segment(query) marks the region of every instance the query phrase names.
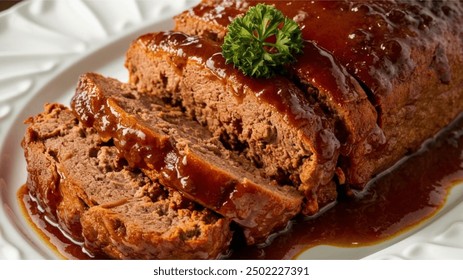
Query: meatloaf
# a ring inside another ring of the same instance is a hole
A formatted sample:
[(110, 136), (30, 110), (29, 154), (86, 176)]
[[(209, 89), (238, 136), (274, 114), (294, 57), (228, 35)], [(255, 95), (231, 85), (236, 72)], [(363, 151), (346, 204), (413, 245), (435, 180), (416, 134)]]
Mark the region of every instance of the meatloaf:
[(121, 259), (205, 259), (216, 258), (226, 251), (232, 236), (228, 219), (222, 218), (182, 197), (177, 191), (166, 189), (156, 181), (148, 179), (139, 169), (130, 168), (125, 161), (120, 157), (116, 147), (109, 142), (103, 142), (94, 129), (84, 127), (67, 107), (59, 104), (46, 104), (44, 112), (27, 120), (28, 127), (22, 143), (26, 157), (28, 174), (27, 187), (50, 219), (58, 223), (61, 229), (71, 236), (76, 242), (83, 242), (86, 250), (98, 256)]
[[(372, 176), (389, 167), (406, 154), (415, 151), (425, 139), (430, 137), (456, 117), (463, 107), (462, 89), (463, 85), (463, 47), (463, 3), (459, 1), (256, 1), (249, 0), (241, 1), (228, 0), (224, 1), (207, 0), (176, 17), (176, 30), (200, 35), (219, 42), (225, 35), (228, 24), (236, 17), (241, 15), (251, 6), (261, 2), (273, 5), (299, 24), (307, 44), (315, 44), (335, 57), (363, 87), (372, 106), (376, 110), (377, 122), (382, 131), (371, 125), (371, 113), (368, 131), (372, 132), (372, 141), (368, 141), (356, 153), (358, 142), (344, 142), (340, 138), (347, 150), (340, 156), (340, 166), (345, 172), (347, 184), (361, 188)], [(310, 84), (310, 78), (314, 72), (306, 67), (311, 63), (309, 54), (303, 54), (291, 68), (290, 72), (297, 83)], [(351, 121), (355, 123), (357, 116), (353, 110), (326, 104), (346, 122)], [(351, 134), (359, 127), (353, 125)], [(327, 95), (326, 101), (332, 96)], [(366, 132), (367, 139), (371, 136)]]
[(127, 53), (126, 65), (130, 75), (130, 82), (141, 92), (160, 97), (185, 110), (190, 117), (205, 126), (231, 150), (236, 151), (248, 158), (264, 175), (282, 184), (291, 185), (300, 190), (306, 197), (304, 212), (312, 214), (337, 197), (333, 178), (339, 152), (339, 142), (334, 136), (335, 120), (331, 119), (318, 104), (315, 99), (305, 95), (301, 90), (286, 78), (279, 76), (273, 77), (271, 81), (248, 77), (226, 63), (220, 52), (220, 45), (212, 41), (195, 36), (189, 36), (179, 32), (161, 32), (143, 35), (132, 43)]
[(281, 185), (261, 175), (260, 171), (247, 159), (226, 149), (208, 130), (189, 118), (178, 108), (171, 107), (154, 95), (139, 94), (128, 85), (111, 78), (107, 78), (95, 73), (88, 73), (81, 76), (71, 104), (78, 117), (85, 125), (95, 128), (103, 139), (112, 140), (123, 156), (131, 165), (141, 167), (150, 178), (158, 180), (164, 185), (178, 190), (185, 196), (219, 213), (240, 225), (249, 244), (265, 241), (269, 234), (285, 226), (301, 209), (302, 195), (295, 189), (289, 186)]

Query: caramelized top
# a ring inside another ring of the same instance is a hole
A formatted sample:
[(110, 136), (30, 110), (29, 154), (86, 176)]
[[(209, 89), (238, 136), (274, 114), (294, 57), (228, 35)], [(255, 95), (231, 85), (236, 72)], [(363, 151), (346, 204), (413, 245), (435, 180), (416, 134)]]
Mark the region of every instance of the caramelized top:
[(345, 68), (341, 67), (330, 53), (318, 46), (312, 42), (306, 42), (303, 52), (304, 54), (300, 56), (295, 64), (291, 67), (297, 74), (297, 75), (301, 81), (308, 82), (314, 87), (323, 92), (328, 92), (332, 102), (341, 103), (353, 102), (356, 100), (361, 99), (361, 91), (360, 87), (350, 74), (348, 74)]
[[(274, 5), (287, 16), (294, 19), (301, 27), (305, 39), (314, 41), (328, 50), (348, 68), (349, 72), (357, 76), (374, 92), (378, 94), (388, 94), (392, 89), (391, 80), (398, 78), (402, 79), (408, 76), (414, 68), (415, 63), (410, 56), (410, 46), (425, 46), (431, 39), (436, 41), (436, 37), (440, 36), (452, 20), (463, 18), (463, 7), (461, 1), (392, 1), (258, 1), (248, 0), (241, 4), (234, 1), (224, 1), (214, 7), (205, 5), (198, 5), (191, 12), (198, 17), (207, 17), (210, 21), (226, 27), (233, 18), (246, 10), (248, 5), (253, 5), (263, 2)], [(441, 73), (441, 80), (445, 81), (449, 78), (449, 73)], [(441, 40), (440, 44), (445, 44), (445, 40)], [(457, 34), (460, 30), (452, 30)]]
[(243, 231), (248, 243), (261, 242), (276, 229), (285, 226), (289, 219), (300, 211), (303, 196), (294, 188), (287, 186), (279, 186), (263, 177), (251, 166), (241, 166), (248, 163), (235, 155), (226, 153), (225, 149), (212, 139), (210, 133), (194, 121), (182, 118), (182, 111), (169, 108), (154, 96), (139, 96), (124, 84), (112, 79), (93, 73), (82, 74), (71, 104), (80, 121), (87, 126), (93, 127), (103, 139), (112, 139), (116, 147), (130, 165), (143, 168), (148, 177), (157, 179), (164, 185), (176, 189), (186, 197), (234, 221), (243, 227)]
[[(275, 237), (268, 246), (246, 246), (243, 240), (235, 239), (232, 243), (232, 254), (226, 257), (232, 259), (282, 259), (295, 258), (303, 251), (318, 245), (328, 245), (342, 247), (350, 247), (369, 246), (380, 243), (404, 233), (437, 213), (445, 203), (448, 194), (456, 182), (462, 182), (463, 178), (463, 119), (463, 114), (456, 122), (424, 147), (419, 153), (413, 155), (382, 176), (375, 179), (362, 195), (353, 199), (343, 199), (318, 217), (310, 218), (299, 217), (294, 220), (291, 228)], [(63, 236), (61, 231), (47, 223), (35, 204), (28, 195), (27, 188), (22, 187), (17, 194), (20, 204), (39, 228), (45, 234), (53, 245), (68, 258), (75, 259), (89, 259), (87, 255), (83, 254), (80, 246), (73, 244)], [(409, 174), (420, 174), (419, 180)], [(349, 257), (345, 255), (340, 257)]]
[[(272, 1), (275, 5), (285, 13), (296, 18), (302, 26), (303, 36), (315, 41), (333, 53), (350, 71), (361, 79), (375, 94), (388, 94), (392, 89), (392, 80), (406, 78), (413, 70), (416, 63), (410, 55), (410, 46), (422, 47), (427, 45), (430, 40), (434, 40), (442, 34), (443, 30), (452, 18), (463, 17), (463, 11), (460, 1), (402, 1), (294, 1), (290, 2)], [(332, 34), (334, 29), (337, 34)], [(441, 43), (446, 44), (443, 39)]]
[[(179, 32), (164, 32), (166, 33), (147, 34), (139, 38), (138, 42), (154, 52), (159, 50), (177, 55), (173, 59), (176, 68), (180, 68), (188, 62), (187, 60), (194, 61), (205, 66), (214, 75), (220, 79), (234, 94), (238, 101), (242, 102), (246, 94), (254, 94), (260, 102), (268, 103), (277, 111), (283, 115), (285, 120), (291, 125), (305, 132), (303, 136), (312, 144), (316, 154), (321, 156), (321, 161), (330, 161), (336, 156), (339, 143), (332, 132), (326, 129), (331, 127), (318, 106), (296, 86), (286, 78), (282, 76), (276, 76), (269, 80), (250, 77), (246, 76), (229, 64), (226, 64), (218, 44), (195, 36), (189, 36)], [(345, 78), (335, 79), (342, 84), (346, 82)], [(335, 88), (345, 89), (347, 85), (341, 85)]]
[[(305, 40), (310, 40), (327, 50), (355, 77), (369, 89), (369, 99), (377, 108), (379, 125), (383, 124), (383, 113), (396, 103), (397, 98), (390, 98), (395, 88), (408, 85), (403, 81), (421, 79), (419, 71), (426, 71), (425, 65), (429, 65), (435, 72), (438, 82), (445, 84), (451, 83), (452, 75), (447, 50), (456, 49), (449, 44), (448, 35), (462, 34), (459, 28), (463, 23), (463, 3), (459, 1), (421, 1), (417, 0), (403, 1), (388, 0), (384, 1), (274, 1), (260, 1), (248, 0), (242, 1), (226, 0), (224, 1), (205, 1), (191, 10), (190, 15), (198, 18), (205, 17), (211, 22), (212, 26), (225, 28), (236, 16), (245, 12), (249, 6), (262, 2), (274, 5), (287, 16), (294, 19), (300, 26)], [(406, 90), (397, 92), (402, 95), (408, 94)], [(420, 57), (421, 51), (428, 53)]]

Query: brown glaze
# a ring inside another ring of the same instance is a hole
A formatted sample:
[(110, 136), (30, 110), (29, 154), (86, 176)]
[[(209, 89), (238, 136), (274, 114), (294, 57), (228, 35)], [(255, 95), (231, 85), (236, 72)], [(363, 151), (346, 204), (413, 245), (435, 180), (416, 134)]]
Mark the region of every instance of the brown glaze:
[[(296, 143), (300, 141), (309, 148), (306, 159), (315, 162), (309, 176), (305, 175), (303, 179), (299, 178), (293, 182), (306, 196), (309, 205), (314, 199), (312, 191), (316, 191), (318, 186), (324, 186), (330, 183), (334, 175), (335, 165), (339, 152), (339, 143), (333, 132), (334, 121), (322, 109), (313, 97), (307, 95), (288, 79), (282, 76), (275, 76), (270, 81), (266, 79), (258, 79), (246, 76), (229, 64), (226, 64), (221, 52), (221, 48), (219, 44), (206, 39), (177, 32), (163, 32), (143, 35), (134, 42), (128, 52), (130, 58), (137, 57), (134, 62), (129, 59), (129, 64), (133, 66), (134, 71), (150, 71), (141, 61), (158, 61), (161, 57), (163, 62), (168, 61), (180, 78), (187, 64), (190, 68), (198, 66), (212, 81), (223, 84), (224, 96), (236, 97), (236, 104), (251, 104), (255, 103), (266, 104), (262, 106), (271, 109), (273, 114), (281, 116), (281, 121), (286, 123), (282, 126), (288, 127), (299, 134)], [(134, 78), (134, 84), (140, 79), (149, 84), (157, 84), (157, 81), (146, 82), (149, 78)], [(145, 59), (138, 59), (140, 52)], [(178, 90), (182, 93), (186, 90)]]
[[(219, 44), (193, 36), (189, 36), (179, 32), (162, 32), (154, 34), (148, 34), (139, 38), (138, 41), (154, 51), (160, 50), (171, 53), (175, 53), (180, 57), (187, 58), (205, 66), (215, 75), (225, 83), (229, 83), (235, 85), (240, 85), (240, 88), (235, 87), (233, 88), (236, 98), (240, 100), (245, 97), (247, 87), (254, 92), (259, 101), (270, 104), (278, 112), (285, 116), (285, 119), (295, 127), (307, 130), (307, 133), (303, 136), (318, 134), (313, 148), (318, 151), (323, 156), (322, 161), (331, 160), (336, 153), (335, 151), (338, 147), (337, 141), (325, 131), (323, 122), (328, 122), (318, 117), (322, 115), (317, 111), (321, 110), (317, 104), (312, 100), (304, 95), (295, 85), (286, 78), (282, 76), (274, 76), (270, 82), (266, 79), (258, 79), (246, 76), (229, 64), (226, 64), (224, 58), (221, 53), (221, 48)], [(187, 62), (186, 61), (173, 61), (176, 67), (180, 68)], [(335, 81), (348, 82), (340, 78)], [(348, 85), (339, 85), (344, 89)]]
[[(95, 127), (104, 141), (115, 138), (115, 144), (125, 154), (130, 157), (132, 165), (144, 168), (160, 167), (165, 165), (164, 160), (167, 156), (174, 148), (169, 141), (169, 137), (165, 135), (157, 133), (138, 123), (134, 117), (125, 117), (124, 113), (113, 99), (106, 99), (100, 92), (101, 89), (95, 86), (90, 88), (85, 82), (84, 77), (79, 83), (76, 92), (78, 92), (72, 101), (72, 105), (73, 109), (79, 117), (79, 119), (86, 127)], [(119, 111), (113, 109), (119, 107)], [(106, 116), (103, 118), (98, 116)]]
[[(350, 16), (346, 22), (336, 21), (330, 23), (328, 28), (326, 18), (331, 17), (339, 17), (339, 14), (331, 15), (333, 8), (338, 10), (338, 8), (333, 6), (341, 5), (341, 1), (256, 1), (248, 0), (243, 2), (248, 5), (239, 5), (233, 1), (220, 1), (218, 4), (211, 1), (213, 5), (208, 2), (196, 6), (190, 11), (195, 17), (206, 22), (211, 22), (219, 28), (225, 29), (234, 18), (245, 13), (249, 6), (259, 3), (266, 3), (274, 5), (287, 16), (294, 19), (300, 25), (303, 32), (303, 37), (313, 40), (312, 33), (323, 38), (322, 43), (328, 42), (322, 45), (327, 47), (331, 50), (335, 46), (346, 46), (344, 38), (350, 35), (346, 29), (350, 29), (352, 23), (364, 23), (364, 19)], [(312, 69), (325, 69), (323, 68), (316, 68), (322, 64), (325, 66), (329, 65), (324, 60), (334, 57), (331, 53), (324, 51), (309, 41), (303, 52), (304, 55), (299, 56), (295, 70), (301, 75), (301, 79), (317, 81), (316, 74)], [(332, 94), (335, 99), (344, 98), (340, 92), (349, 93), (352, 86), (349, 81), (345, 81), (346, 72), (340, 73), (330, 72), (331, 76), (319, 77), (319, 84)], [(333, 30), (339, 31), (342, 36), (332, 34)], [(316, 52), (324, 52), (325, 57), (321, 56)], [(345, 3), (339, 9), (347, 8)], [(340, 69), (332, 69), (334, 70), (343, 71)], [(322, 2), (333, 2), (331, 3), (320, 3)], [(309, 24), (311, 28), (306, 28)]]
[[(354, 185), (361, 184), (370, 179), (363, 174), (356, 174), (359, 162), (363, 162), (370, 152), (363, 147), (368, 146), (369, 151), (373, 149), (379, 151), (384, 146), (385, 140), (384, 134), (377, 124), (377, 114), (374, 108), (367, 99), (367, 95), (352, 75), (350, 75), (344, 67), (342, 67), (332, 54), (311, 41), (306, 41), (304, 46), (303, 53), (294, 64), (289, 66), (289, 70), (296, 78), (295, 79), (304, 87), (316, 88), (317, 94), (317, 99), (328, 108), (333, 118), (338, 119), (338, 123), (343, 124), (338, 127), (337, 136), (341, 143), (341, 156), (346, 161), (345, 165), (340, 164), (346, 174), (349, 184)], [(306, 95), (314, 94), (307, 90), (306, 88)]]
[[(226, 33), (226, 27), (237, 15), (242, 14), (251, 6), (262, 2), (274, 5), (287, 16), (294, 19), (301, 27), (304, 39), (312, 41), (328, 52), (355, 78), (360, 82), (377, 114), (377, 127), (370, 126), (370, 132), (364, 130), (364, 139), (360, 138), (350, 146), (348, 137), (340, 159), (340, 164), (352, 167), (351, 174), (345, 174), (348, 185), (361, 188), (374, 175), (388, 168), (399, 159), (411, 151), (416, 151), (421, 143), (433, 135), (458, 115), (463, 105), (460, 90), (463, 80), (463, 72), (460, 66), (463, 60), (462, 48), (463, 5), (461, 1), (312, 1), (235, 1), (231, 0), (217, 1), (204, 1), (188, 12), (186, 17), (178, 17), (177, 27), (202, 34), (215, 33), (218, 39)], [(307, 68), (302, 62), (295, 66), (297, 74), (303, 77)], [(357, 158), (348, 151), (354, 146), (360, 149)], [(354, 132), (365, 126), (361, 122), (356, 124)], [(305, 59), (307, 64), (312, 63), (308, 56), (300, 59)], [(338, 97), (335, 90), (333, 98)], [(189, 15), (192, 19), (189, 26)], [(355, 170), (355, 164), (360, 167)]]
[[(403, 2), (391, 1), (327, 1), (261, 1), (247, 0), (240, 4), (226, 0), (219, 3), (212, 2), (215, 7), (210, 3), (194, 7), (191, 12), (195, 17), (206, 19), (220, 26), (226, 26), (237, 16), (245, 12), (249, 5), (260, 3), (272, 4), (287, 16), (294, 19), (302, 28), (303, 38), (312, 40), (327, 49), (347, 67), (349, 71), (362, 79), (370, 88), (374, 92), (386, 94), (392, 90), (392, 86), (389, 81), (396, 79), (397, 75), (406, 76), (414, 69), (415, 63), (409, 55), (409, 45), (425, 47), (428, 41), (442, 34), (442, 29), (447, 27), (445, 21), (458, 19), (463, 17), (460, 1), (407, 1)], [(448, 73), (445, 61), (440, 60), (440, 72), (442, 80), (447, 80)]]
[[(309, 219), (300, 217), (293, 220), (292, 226), (285, 232), (276, 237), (268, 247), (246, 246), (241, 240), (235, 240), (232, 249), (231, 259), (288, 259), (297, 257), (301, 252), (317, 245), (330, 245), (342, 247), (358, 247), (371, 245), (391, 238), (407, 231), (435, 214), (443, 205), (449, 192), (456, 182), (463, 182), (463, 117), (461, 117), (434, 141), (428, 143), (417, 153), (411, 156), (397, 166), (378, 178), (370, 182), (368, 188), (356, 197), (351, 199), (347, 198), (341, 199), (334, 206), (318, 216)], [(23, 186), (18, 193), (18, 200), (34, 223), (39, 231), (43, 232), (45, 241), (57, 247), (58, 252), (68, 258), (90, 258), (81, 252), (81, 247), (67, 240), (58, 230), (47, 223), (37, 210), (35, 202), (28, 195), (27, 188)]]
[[(442, 2), (438, 1), (406, 1), (401, 3), (396, 1), (382, 1), (378, 3), (374, 1), (307, 1), (294, 1), (290, 2), (278, 1), (265, 1), (274, 4), (286, 14), (291, 17), (304, 13), (299, 22), (303, 26), (311, 26), (302, 29), (304, 38), (310, 38), (331, 51), (347, 67), (367, 84), (372, 91), (378, 94), (387, 94), (392, 90), (392, 86), (387, 82), (396, 79), (399, 74), (404, 78), (414, 69), (416, 62), (409, 55), (409, 46), (426, 46), (433, 37), (442, 34), (441, 26), (446, 26), (445, 21), (457, 17), (463, 16), (456, 8), (460, 4), (455, 1)], [(336, 29), (336, 35), (331, 33)]]
[[(224, 165), (220, 160), (209, 154), (197, 152), (193, 147), (195, 139), (191, 138), (191, 147), (179, 148), (178, 141), (182, 141), (181, 137), (189, 137), (182, 134), (176, 138), (168, 136), (161, 128), (155, 127), (154, 123), (164, 121), (155, 117), (149, 121), (143, 120), (137, 115), (137, 110), (150, 113), (151, 105), (161, 101), (152, 96), (144, 96), (145, 99), (137, 99), (136, 104), (119, 105), (135, 99), (130, 88), (113, 79), (107, 79), (95, 73), (88, 73), (82, 75), (71, 103), (72, 108), (84, 125), (95, 128), (101, 137), (108, 140), (113, 138), (114, 144), (130, 165), (142, 168), (149, 177), (159, 180), (161, 184), (177, 189), (186, 197), (229, 218), (244, 227), (244, 232), (249, 244), (262, 241), (271, 232), (286, 225), (287, 221), (300, 211), (303, 196), (290, 186), (278, 186), (273, 182), (262, 178), (248, 170)], [(197, 122), (182, 120), (188, 122), (177, 127), (180, 133), (188, 133), (181, 129), (187, 126), (189, 130), (205, 131)], [(175, 121), (180, 122), (178, 114)], [(158, 126), (167, 125), (165, 121)], [(122, 96), (131, 96), (124, 100)], [(165, 107), (167, 111), (175, 109)], [(241, 164), (236, 160), (235, 164)]]
[(297, 257), (301, 252), (317, 245), (329, 245), (341, 247), (359, 247), (372, 245), (387, 240), (405, 232), (418, 225), (434, 215), (443, 206), (450, 191), (455, 184), (463, 182), (463, 114), (448, 128), (433, 141), (428, 141), (420, 151), (410, 156), (400, 164), (377, 178), (369, 182), (368, 187), (355, 197), (340, 199), (335, 206), (318, 216), (307, 219), (302, 217), (296, 218), (288, 231), (274, 239), (270, 246), (264, 248), (252, 247), (243, 247), (238, 243), (234, 245), (235, 250), (231, 258), (244, 259), (285, 259)]
[(406, 154), (419, 148), (422, 141), (434, 135), (438, 129), (449, 123), (460, 112), (463, 105), (460, 90), (463, 80), (463, 72), (460, 67), (462, 59), (461, 38), (461, 28), (463, 24), (463, 6), (461, 1), (264, 1), (274, 5), (286, 15), (296, 20), (302, 28), (303, 38), (311, 40), (328, 51), (355, 77), (366, 87), (370, 102), (374, 105), (378, 115), (377, 121), (385, 136), (381, 149), (372, 145), (372, 152), (367, 157), (359, 159), (359, 163), (364, 165), (357, 176), (353, 176), (353, 183), (362, 187), (369, 178), (389, 167)]
[[(313, 122), (319, 118), (314, 116), (317, 106), (304, 97), (300, 90), (296, 87), (287, 79), (281, 76), (272, 77), (271, 83), (266, 79), (258, 79), (246, 76), (229, 64), (226, 64), (224, 58), (221, 53), (221, 49), (220, 45), (194, 36), (189, 36), (179, 32), (162, 32), (154, 34), (148, 34), (139, 38), (139, 42), (144, 44), (154, 52), (160, 50), (170, 53), (174, 53), (183, 58), (187, 58), (205, 66), (225, 83), (229, 80), (233, 81), (233, 84), (242, 86), (239, 88), (233, 88), (235, 95), (238, 100), (243, 99), (246, 92), (245, 88), (248, 87), (254, 92), (260, 101), (270, 104), (279, 112), (283, 115), (287, 116), (287, 120), (293, 123), (294, 127), (311, 127), (310, 130), (322, 130), (323, 126), (321, 122)], [(328, 148), (333, 149), (336, 147), (330, 147), (325, 144), (318, 144), (324, 147), (326, 154), (334, 154), (326, 149)], [(181, 68), (187, 61), (174, 61), (176, 67)]]
[[(367, 94), (358, 82), (332, 54), (311, 40), (307, 40), (304, 45), (303, 54), (298, 56), (296, 62), (286, 67), (288, 74), (304, 92), (306, 97), (317, 100), (336, 124), (336, 137), (341, 141), (340, 160), (340, 172), (342, 169), (342, 176), (349, 185), (363, 185), (370, 179), (371, 171), (364, 167), (365, 158), (369, 157), (372, 150), (379, 151), (383, 148), (386, 141), (383, 131), (379, 127), (377, 123), (378, 116), (374, 106), (369, 102)], [(219, 4), (206, 1), (193, 8), (190, 12), (186, 12), (177, 18), (176, 28), (183, 32), (207, 36), (215, 32), (216, 36), (209, 36), (220, 42), (226, 31), (226, 26), (233, 17), (225, 15), (236, 15), (240, 12), (245, 13), (247, 5), (239, 5), (233, 1), (224, 1)], [(299, 13), (294, 18), (299, 22), (305, 17)], [(279, 5), (290, 5), (291, 2), (284, 1)], [(219, 5), (220, 8), (207, 5), (211, 4)], [(196, 30), (190, 26), (199, 26)]]
[(63, 230), (58, 227), (56, 223), (51, 223), (50, 218), (46, 216), (45, 212), (39, 208), (37, 203), (34, 197), (32, 197), (26, 184), (22, 185), (17, 192), (17, 199), (24, 216), (33, 229), (37, 232), (39, 236), (51, 249), (57, 253), (60, 258), (75, 259), (91, 259), (96, 257), (87, 254), (83, 252), (82, 243), (75, 241), (63, 234)]
[(350, 74), (348, 74), (346, 70), (338, 65), (332, 54), (321, 48), (312, 42), (306, 42), (303, 51), (303, 55), (299, 56), (295, 64), (291, 67), (297, 74), (298, 78), (302, 81), (306, 81), (319, 90), (319, 91), (328, 92), (333, 101), (340, 103), (352, 102), (358, 99), (360, 94), (360, 90), (356, 90), (356, 81), (352, 79)]

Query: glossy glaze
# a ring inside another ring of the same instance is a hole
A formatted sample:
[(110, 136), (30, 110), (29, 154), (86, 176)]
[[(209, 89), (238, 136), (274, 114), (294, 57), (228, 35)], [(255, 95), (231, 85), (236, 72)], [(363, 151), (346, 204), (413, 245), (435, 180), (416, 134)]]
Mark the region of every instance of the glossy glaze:
[[(246, 76), (229, 64), (226, 64), (221, 52), (220, 45), (210, 41), (176, 32), (162, 32), (154, 34), (148, 34), (141, 37), (138, 41), (154, 52), (161, 50), (170, 53), (175, 54), (180, 58), (173, 61), (175, 67), (181, 69), (186, 62), (186, 58), (202, 65), (225, 84), (229, 84), (227, 89), (232, 91), (239, 102), (241, 103), (246, 94), (254, 94), (260, 102), (269, 104), (289, 122), (291, 126), (307, 131), (303, 135), (312, 142), (315, 150), (323, 157), (321, 161), (331, 160), (340, 144), (324, 129), (329, 125), (320, 110), (319, 105), (305, 95), (302, 91), (286, 78), (282, 76), (274, 76), (270, 82), (266, 79), (258, 79)], [(337, 77), (332, 87), (341, 91), (351, 86), (345, 77), (340, 77), (341, 73), (336, 68), (328, 73)], [(325, 53), (319, 52), (316, 47), (314, 53), (318, 57), (325, 57)], [(316, 135), (312, 139), (310, 135)]]
[[(246, 11), (247, 7), (246, 2), (250, 5), (263, 2), (274, 5), (287, 16), (294, 19), (301, 27), (305, 40), (312, 40), (329, 51), (348, 69), (350, 73), (360, 78), (375, 94), (384, 95), (391, 93), (393, 79), (404, 79), (412, 73), (416, 63), (410, 56), (410, 46), (418, 47), (425, 47), (428, 42), (441, 35), (444, 29), (449, 27), (446, 21), (450, 21), (463, 18), (463, 10), (459, 1), (316, 1), (258, 1), (246, 0), (244, 4), (238, 5), (233, 1), (223, 1), (218, 6), (198, 5), (191, 12), (199, 18), (204, 17), (220, 26), (227, 26), (234, 17)], [(448, 82), (449, 70), (445, 65), (445, 61), (441, 59), (440, 74), (442, 82)], [(458, 34), (460, 30), (452, 30)], [(444, 39), (441, 44), (446, 44)]]
[[(225, 216), (243, 226), (249, 244), (259, 242), (275, 229), (283, 226), (301, 210), (302, 196), (294, 188), (279, 186), (269, 180), (262, 179), (257, 172), (234, 166), (227, 166), (205, 147), (204, 153), (194, 147), (203, 143), (195, 143), (196, 138), (188, 136), (188, 133), (197, 133), (206, 131), (197, 123), (191, 120), (188, 124), (170, 123), (164, 120), (160, 115), (168, 115), (168, 110), (175, 110), (162, 104), (157, 110), (166, 110), (162, 112), (154, 111), (154, 117), (144, 119), (139, 115), (153, 110), (151, 105), (160, 100), (146, 95), (128, 106), (124, 102), (132, 98), (117, 98), (121, 96), (130, 96), (131, 90), (123, 87), (122, 83), (108, 85), (108, 80), (95, 73), (83, 74), (71, 103), (72, 107), (84, 125), (95, 128), (100, 136), (107, 140), (112, 139), (121, 154), (131, 165), (143, 169), (149, 177), (159, 180), (161, 184), (176, 189), (186, 197)], [(163, 129), (166, 125), (177, 130), (176, 136), (168, 135)], [(211, 136), (207, 131), (207, 135), (198, 136), (202, 141), (210, 140)], [(227, 161), (237, 165), (241, 164), (238, 158)], [(173, 121), (186, 121), (173, 117)]]
[[(234, 259), (285, 259), (297, 257), (301, 252), (317, 245), (330, 245), (342, 247), (358, 247), (371, 245), (384, 241), (404, 232), (431, 217), (442, 207), (449, 192), (456, 182), (463, 182), (463, 116), (434, 141), (430, 141), (417, 153), (412, 155), (400, 164), (378, 178), (370, 182), (367, 189), (353, 198), (342, 198), (334, 206), (318, 216), (309, 219), (300, 217), (294, 219), (289, 230), (276, 237), (271, 244), (265, 247), (259, 246), (247, 246), (238, 238), (232, 245), (233, 252), (229, 258)], [(66, 239), (59, 230), (50, 225), (37, 210), (35, 202), (30, 199), (27, 188), (23, 186), (18, 193), (18, 201), (32, 218), (37, 231), (44, 233), (44, 240), (57, 248), (58, 252), (68, 258), (90, 258), (82, 252), (80, 246)]]
[[(188, 14), (200, 27), (192, 32), (225, 34), (227, 25), (238, 15), (245, 13), (249, 6), (263, 2), (274, 5), (286, 15), (299, 23), (305, 40), (322, 48), (346, 69), (351, 79), (356, 78), (363, 88), (376, 117), (376, 124), (361, 119), (371, 119), (369, 108), (365, 108), (362, 112), (370, 114), (369, 118), (363, 118), (364, 114), (355, 110), (356, 105), (345, 115), (344, 124), (352, 120), (352, 130), (336, 134), (343, 144), (341, 163), (347, 162), (343, 167), (347, 184), (361, 188), (374, 175), (386, 169), (407, 153), (416, 150), (421, 142), (430, 137), (456, 117), (462, 105), (458, 90), (463, 83), (461, 70), (462, 48), (463, 5), (461, 1), (315, 1), (234, 1), (230, 0), (218, 1), (211, 0), (194, 7)], [(327, 100), (337, 100), (330, 105), (334, 112), (338, 114), (350, 106), (347, 102), (355, 96), (355, 91), (342, 91), (342, 84), (335, 84), (340, 75), (331, 75), (324, 64), (317, 57), (311, 58), (310, 48), (306, 48), (306, 52), (292, 68), (298, 82), (312, 83), (321, 89), (326, 88)], [(348, 136), (359, 135), (356, 141)]]
[(242, 247), (240, 241), (233, 245), (235, 250), (231, 258), (242, 259), (285, 259), (297, 257), (301, 252), (317, 245), (329, 245), (343, 247), (359, 247), (373, 245), (391, 238), (403, 233), (431, 217), (443, 206), (450, 191), (455, 184), (463, 181), (463, 115), (457, 121), (434, 141), (428, 141), (422, 149), (376, 179), (370, 181), (366, 190), (351, 198), (346, 197), (340, 199), (335, 206), (318, 216), (309, 219), (301, 217), (294, 219), (292, 226), (287, 232), (274, 239), (270, 246), (264, 248), (254, 247)]

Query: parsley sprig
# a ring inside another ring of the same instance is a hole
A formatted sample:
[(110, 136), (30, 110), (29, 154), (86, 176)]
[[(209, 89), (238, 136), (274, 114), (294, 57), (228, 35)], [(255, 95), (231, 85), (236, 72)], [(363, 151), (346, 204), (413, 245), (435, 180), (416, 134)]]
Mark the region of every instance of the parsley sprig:
[(224, 42), (222, 46), (222, 53), (226, 60), (226, 63), (232, 63), (246, 75), (257, 77), (268, 78), (274, 75), (283, 65), (291, 63), (295, 60), (295, 55), (301, 53), (303, 44), (301, 31), (298, 25), (292, 20), (284, 16), (281, 11), (270, 5), (259, 4), (249, 9), (244, 16), (236, 18), (228, 27), (228, 32), (224, 38)]

